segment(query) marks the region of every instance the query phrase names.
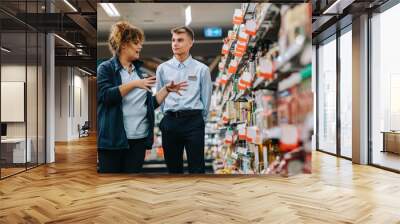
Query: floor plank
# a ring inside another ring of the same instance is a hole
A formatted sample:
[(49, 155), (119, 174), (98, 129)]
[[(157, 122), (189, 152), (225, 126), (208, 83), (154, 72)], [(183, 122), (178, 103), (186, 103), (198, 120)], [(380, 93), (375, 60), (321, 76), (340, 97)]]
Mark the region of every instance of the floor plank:
[(58, 143), (56, 147), (56, 163), (40, 167), (0, 181), (0, 223), (400, 223), (400, 175), (369, 166), (356, 165), (347, 160), (341, 159), (319, 152), (313, 153), (313, 173), (309, 175), (304, 174), (287, 178), (271, 176), (219, 176), (213, 175), (199, 176), (137, 175), (111, 174), (96, 174), (96, 138), (90, 137), (67, 143)]

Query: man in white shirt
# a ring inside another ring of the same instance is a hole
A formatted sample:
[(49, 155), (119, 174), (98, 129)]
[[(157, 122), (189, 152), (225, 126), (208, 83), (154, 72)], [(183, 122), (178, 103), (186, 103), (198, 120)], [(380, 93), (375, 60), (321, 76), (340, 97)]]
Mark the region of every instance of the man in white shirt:
[(187, 81), (188, 86), (182, 94), (170, 94), (161, 106), (161, 109), (165, 116), (159, 125), (162, 132), (162, 141), (165, 160), (170, 173), (183, 173), (183, 151), (185, 148), (187, 157), (189, 169), (189, 173), (205, 173), (204, 148), (205, 122), (207, 118), (209, 109), (212, 90), (212, 85), (210, 73), (207, 66), (191, 57), (190, 50), (193, 45), (194, 35), (193, 31), (188, 27), (183, 26), (171, 30), (172, 38), (172, 49), (175, 56), (168, 61), (161, 64), (157, 69), (157, 91), (172, 81), (176, 82)]

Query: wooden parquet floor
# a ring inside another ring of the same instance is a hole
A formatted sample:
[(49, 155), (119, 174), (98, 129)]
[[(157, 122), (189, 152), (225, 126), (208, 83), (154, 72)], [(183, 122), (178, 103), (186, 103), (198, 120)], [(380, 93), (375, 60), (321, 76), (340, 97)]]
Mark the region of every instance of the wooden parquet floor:
[(0, 181), (0, 223), (159, 223), (307, 223), (368, 223), (375, 224), (400, 223), (400, 175), (368, 166), (353, 165), (350, 161), (339, 159), (329, 155), (317, 152), (313, 153), (313, 173), (309, 175), (300, 175), (288, 178), (268, 176), (251, 177), (247, 176), (182, 176), (105, 174), (99, 175), (96, 171), (96, 140), (92, 137), (66, 144), (57, 144), (56, 163), (40, 167)]

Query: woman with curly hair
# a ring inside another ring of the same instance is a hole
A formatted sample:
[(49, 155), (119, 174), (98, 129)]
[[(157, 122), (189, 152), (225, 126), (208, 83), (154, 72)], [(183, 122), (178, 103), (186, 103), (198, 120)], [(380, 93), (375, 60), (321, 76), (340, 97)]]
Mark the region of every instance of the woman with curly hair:
[(98, 98), (97, 96), (98, 112), (98, 136), (97, 141), (98, 151), (99, 173), (136, 173), (140, 172), (144, 161), (145, 153), (146, 149), (151, 149), (153, 142), (154, 114), (154, 110), (163, 102), (170, 92), (175, 92), (180, 94), (180, 91), (184, 91), (187, 86), (187, 82), (174, 83), (173, 81), (153, 95), (151, 89), (155, 84), (156, 80), (155, 76), (149, 77), (145, 77), (140, 68), (143, 63), (139, 59), (139, 55), (142, 49), (142, 45), (144, 41), (144, 34), (142, 30), (124, 21), (116, 23), (112, 27), (108, 42), (113, 57), (99, 65), (97, 72)]

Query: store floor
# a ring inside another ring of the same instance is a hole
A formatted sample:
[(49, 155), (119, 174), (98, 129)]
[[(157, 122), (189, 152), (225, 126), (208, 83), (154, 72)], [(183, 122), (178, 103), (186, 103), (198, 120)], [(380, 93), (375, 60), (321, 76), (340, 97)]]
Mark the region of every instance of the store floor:
[(386, 167), (397, 170), (400, 170), (400, 155), (398, 154), (393, 153), (389, 152), (383, 152), (376, 150), (378, 151), (374, 151), (373, 158), (373, 163), (378, 165)]
[(16, 173), (17, 173), (21, 172), (25, 170), (25, 168), (1, 168), (1, 172), (2, 178), (4, 175), (4, 177), (12, 175)]
[(57, 144), (56, 151), (57, 163), (40, 167), (0, 181), (0, 223), (39, 223), (43, 222), (66, 223), (156, 223), (341, 223), (399, 223), (400, 219), (400, 192), (400, 175), (369, 166), (354, 165), (349, 161), (318, 152), (313, 153), (313, 175), (300, 175), (289, 178), (266, 176), (255, 177), (237, 176), (178, 176), (156, 175), (138, 176), (117, 174), (99, 175), (96, 171), (96, 139), (91, 137), (66, 144)]

